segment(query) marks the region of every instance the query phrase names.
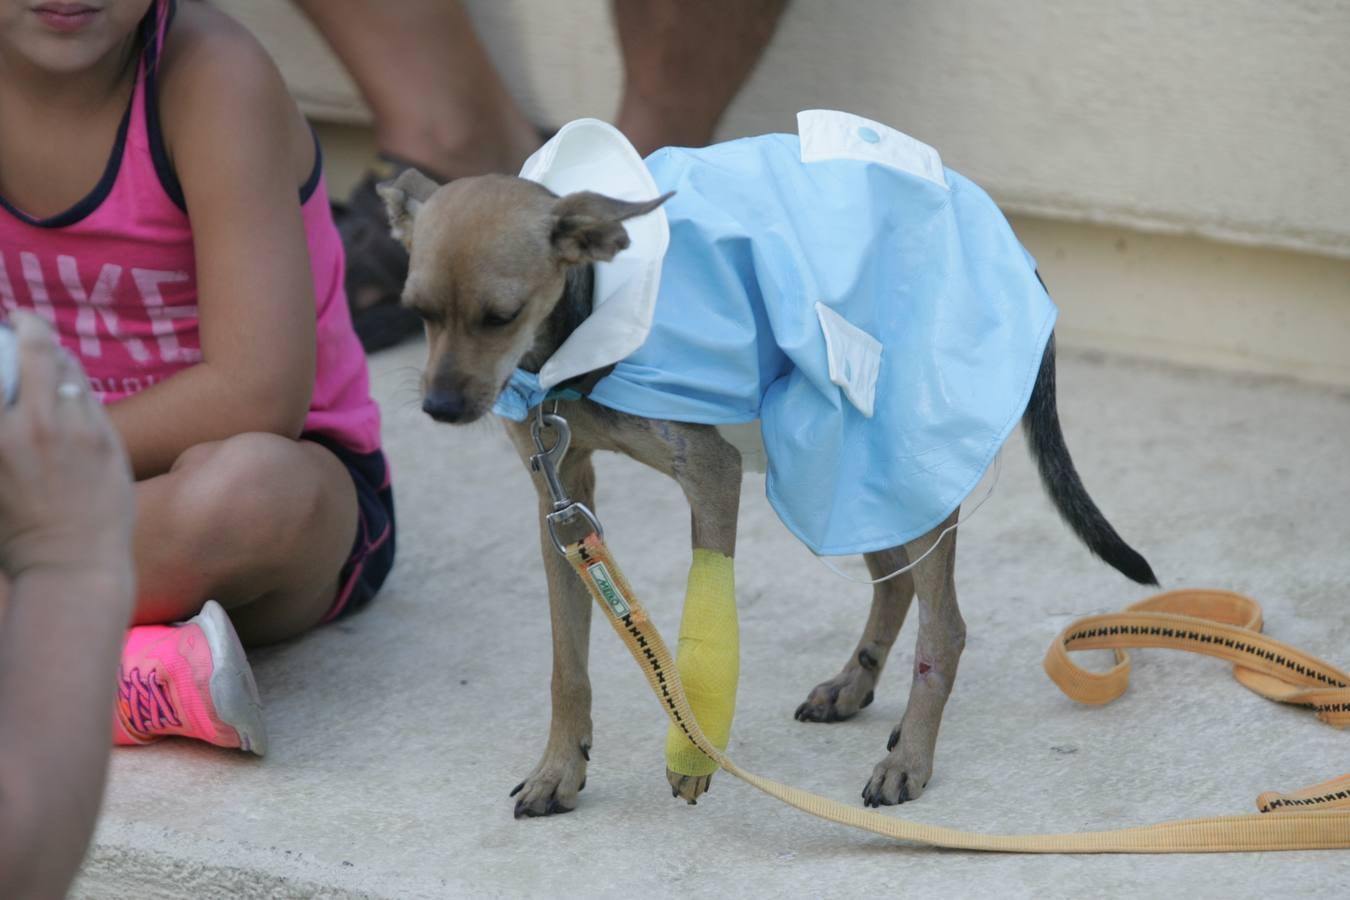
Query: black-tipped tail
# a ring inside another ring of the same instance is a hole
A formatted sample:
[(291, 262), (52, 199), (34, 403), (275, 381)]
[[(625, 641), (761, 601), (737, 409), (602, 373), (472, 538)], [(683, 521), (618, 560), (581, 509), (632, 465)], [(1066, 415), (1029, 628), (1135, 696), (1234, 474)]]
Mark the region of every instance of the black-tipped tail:
[(1057, 412), (1055, 381), (1055, 344), (1053, 334), (1046, 347), (1029, 403), (1023, 417), (1031, 454), (1036, 463), (1044, 486), (1063, 519), (1094, 554), (1135, 582), (1156, 586), (1158, 582), (1148, 562), (1119, 536), (1089, 496), (1074, 466), (1064, 440)]

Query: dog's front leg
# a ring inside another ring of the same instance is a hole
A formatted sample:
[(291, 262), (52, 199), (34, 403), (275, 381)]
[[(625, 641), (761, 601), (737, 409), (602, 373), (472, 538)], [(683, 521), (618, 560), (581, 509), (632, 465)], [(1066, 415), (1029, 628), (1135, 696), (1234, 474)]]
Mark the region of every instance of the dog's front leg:
[[(739, 671), (738, 628), (735, 601), (733, 562), (742, 471), (740, 453), (711, 427), (659, 422), (655, 431), (670, 453), (670, 473), (682, 487), (690, 508), (693, 556), (682, 617), (677, 663), (696, 718), (713, 744), (724, 750), (729, 739)], [(708, 789), (716, 764), (688, 742), (684, 734), (672, 725), (667, 738), (667, 776), (673, 795), (692, 804)]]
[[(550, 815), (574, 810), (578, 792), (584, 788), (592, 739), (591, 692), (587, 668), (592, 598), (564, 557), (556, 550), (542, 517), (552, 510), (552, 502), (541, 477), (535, 476), (540, 502), (540, 541), (549, 595), (553, 658), (551, 689), (551, 718), (547, 744), (542, 757), (532, 773), (510, 793), (517, 798), (514, 811), (516, 818)], [(595, 476), (590, 451), (571, 450), (565, 458), (558, 474), (570, 497), (594, 509)], [(527, 427), (509, 429), (524, 458), (535, 451)]]

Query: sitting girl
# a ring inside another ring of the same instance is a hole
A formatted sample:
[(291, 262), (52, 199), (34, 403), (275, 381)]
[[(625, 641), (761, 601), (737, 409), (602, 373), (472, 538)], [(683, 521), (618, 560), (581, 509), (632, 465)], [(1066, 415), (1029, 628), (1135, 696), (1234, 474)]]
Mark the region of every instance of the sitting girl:
[(121, 659), (114, 741), (133, 745), (176, 734), (261, 754), (266, 745), (257, 693), (241, 645), (279, 641), (359, 608), (373, 597), (393, 564), (393, 502), (362, 350), (352, 331), (343, 290), (343, 256), (324, 189), (318, 146), (269, 58), (247, 32), (207, 4), (169, 0), (0, 0), (0, 305), (37, 311), (79, 360), (126, 446), (135, 479), (137, 596)]

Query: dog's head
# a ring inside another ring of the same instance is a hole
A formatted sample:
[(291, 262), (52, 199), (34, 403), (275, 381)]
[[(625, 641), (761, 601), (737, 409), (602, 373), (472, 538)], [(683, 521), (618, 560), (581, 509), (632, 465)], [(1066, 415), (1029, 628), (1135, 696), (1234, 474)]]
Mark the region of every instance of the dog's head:
[(622, 221), (652, 211), (665, 197), (635, 204), (584, 191), (559, 198), (537, 183), (509, 176), (492, 175), (459, 179), (441, 187), (415, 170), (407, 170), (395, 180), (377, 187), (388, 209), (393, 235), (404, 242), (411, 256), (402, 302), (419, 314), (426, 326), (429, 359), (422, 376), (423, 410), (439, 421), (468, 424), (488, 412), (521, 360), (552, 337), (545, 326), (562, 295), (569, 269), (612, 258), (630, 244)]

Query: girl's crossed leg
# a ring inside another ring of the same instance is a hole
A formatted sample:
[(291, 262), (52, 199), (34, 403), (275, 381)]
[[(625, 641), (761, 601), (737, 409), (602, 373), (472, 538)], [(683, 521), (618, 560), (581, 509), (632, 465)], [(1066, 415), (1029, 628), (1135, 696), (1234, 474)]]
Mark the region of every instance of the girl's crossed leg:
[(317, 443), (252, 432), (192, 448), (183, 454), (168, 473), (136, 484), (135, 558), (138, 580), (136, 608), (123, 650), (113, 734), (116, 744), (139, 744), (172, 734), (262, 753), (266, 744), (258, 696), (239, 638), (253, 646), (297, 636), (325, 619), (339, 595), (339, 575), (351, 553), (358, 525), (357, 498), (352, 475), (334, 453)]
[(214, 599), (229, 611), (243, 641), (254, 646), (293, 637), (316, 625), (325, 615), (336, 599), (339, 573), (350, 552), (357, 525), (357, 505), (351, 475), (334, 454), (317, 443), (254, 432), (194, 447), (182, 454), (168, 473), (136, 484), (138, 514), (134, 553), (139, 583), (134, 624), (175, 622), (197, 613), (205, 600)]

